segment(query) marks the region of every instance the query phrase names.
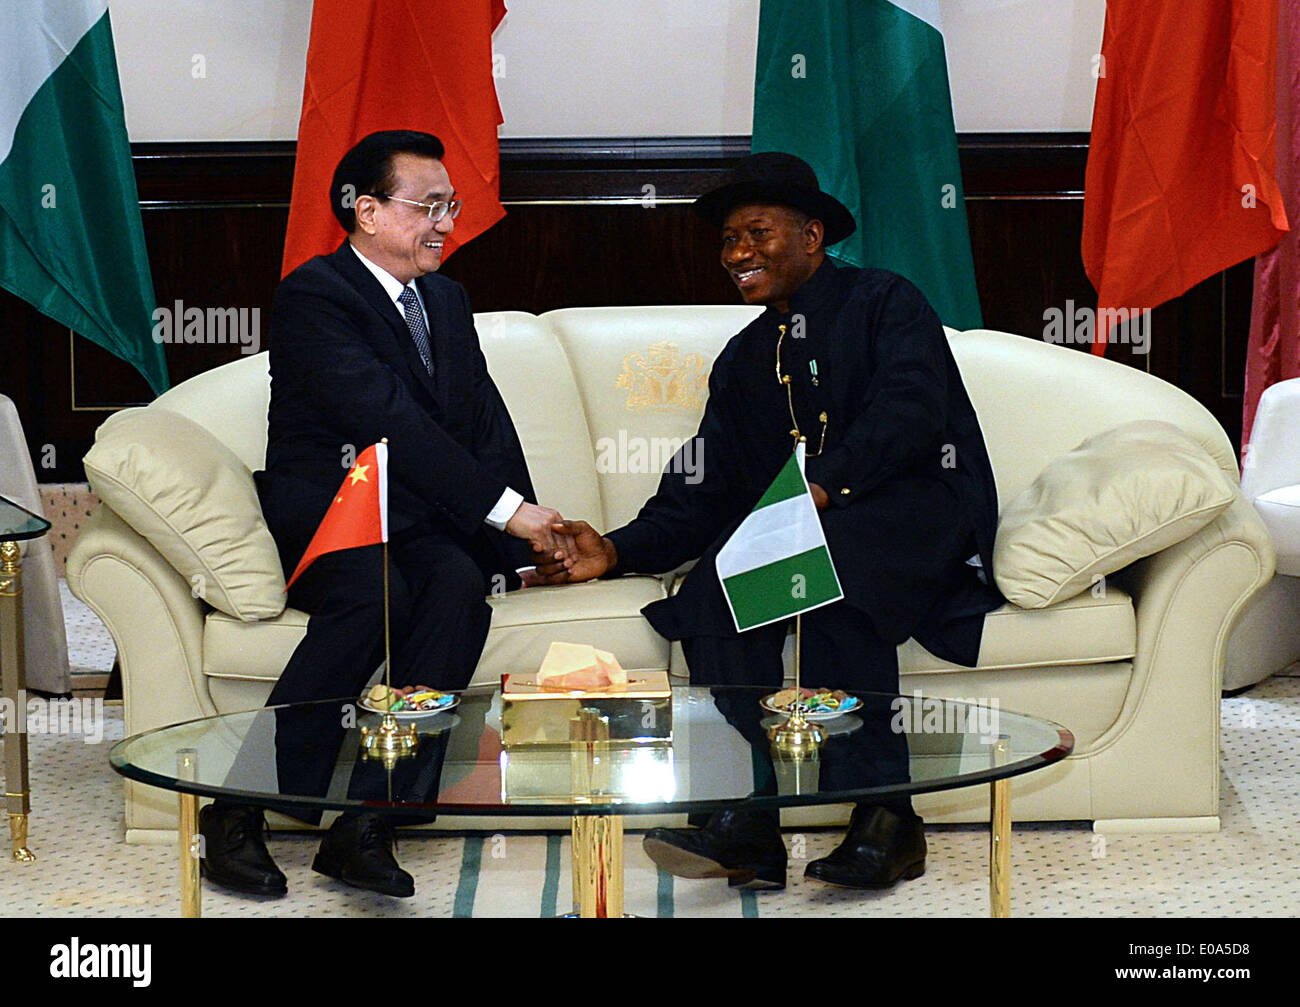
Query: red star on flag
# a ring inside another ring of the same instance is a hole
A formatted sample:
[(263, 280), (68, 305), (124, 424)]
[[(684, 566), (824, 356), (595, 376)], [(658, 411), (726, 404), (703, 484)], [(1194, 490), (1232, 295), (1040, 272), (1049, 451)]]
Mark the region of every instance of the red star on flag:
[(387, 513), (387, 443), (377, 443), (365, 449), (349, 471), (293, 574), (286, 584), (286, 591), (314, 560), (324, 553), (388, 542)]

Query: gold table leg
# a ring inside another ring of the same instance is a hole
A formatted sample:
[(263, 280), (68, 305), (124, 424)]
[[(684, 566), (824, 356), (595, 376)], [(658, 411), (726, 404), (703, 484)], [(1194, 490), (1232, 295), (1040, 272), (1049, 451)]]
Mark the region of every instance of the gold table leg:
[[(178, 850), (180, 861), (181, 914), (183, 918), (201, 918), (200, 843), (198, 835), (198, 796), (191, 794), (179, 793), (179, 806)], [(193, 781), (197, 774), (197, 752), (193, 749), (182, 749), (177, 752), (179, 779)]]
[(572, 850), (576, 915), (580, 918), (620, 918), (624, 916), (623, 816), (574, 816), (572, 820)]
[(37, 858), (26, 846), (30, 803), (26, 725), (25, 660), (22, 607), (21, 554), (17, 541), (0, 542), (0, 677), (12, 722), (6, 724), (5, 741), (5, 799), (12, 841), (12, 857), (13, 861), (29, 863)]
[[(1010, 802), (1010, 779), (1000, 779), (991, 784), (990, 848), (989, 867), (990, 909), (992, 918), (1008, 918), (1010, 914), (1010, 849), (1011, 827)], [(995, 766), (1005, 763), (1008, 751), (1008, 742), (1004, 737), (996, 743), (994, 750)]]

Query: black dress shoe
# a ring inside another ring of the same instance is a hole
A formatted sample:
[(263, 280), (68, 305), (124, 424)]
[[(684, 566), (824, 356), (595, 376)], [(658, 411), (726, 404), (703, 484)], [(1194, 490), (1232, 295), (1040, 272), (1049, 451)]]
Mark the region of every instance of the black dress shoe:
[(835, 885), (858, 889), (883, 889), (892, 887), (897, 881), (918, 878), (924, 873), (927, 850), (922, 819), (916, 816), (902, 817), (882, 807), (857, 806), (854, 811), (848, 832), (841, 844), (826, 857), (810, 862), (805, 869), (805, 876)]
[(213, 804), (202, 808), (199, 817), (199, 830), (203, 843), (203, 854), (200, 864), (202, 874), (215, 884), (231, 890), (247, 894), (281, 896), (287, 893), (287, 879), (275, 864), (268, 851), (263, 836), (265, 822), (262, 810), (242, 805)]
[(647, 855), (660, 869), (675, 876), (690, 879), (727, 877), (731, 887), (752, 890), (785, 888), (787, 852), (777, 824), (771, 817), (759, 813), (743, 811), (716, 812), (703, 828), (669, 829), (659, 828), (648, 831), (643, 841), (643, 847)]
[(395, 897), (410, 897), (414, 895), (414, 879), (399, 866), (393, 855), (394, 832), (390, 824), (377, 814), (368, 812), (359, 814), (345, 814), (335, 821), (324, 838), (312, 866), (312, 870), (357, 888)]

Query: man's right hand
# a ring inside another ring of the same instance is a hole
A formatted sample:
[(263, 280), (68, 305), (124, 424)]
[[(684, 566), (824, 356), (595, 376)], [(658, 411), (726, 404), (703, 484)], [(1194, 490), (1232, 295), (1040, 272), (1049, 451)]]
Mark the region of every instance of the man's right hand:
[(617, 551), (611, 542), (603, 537), (586, 521), (561, 521), (552, 524), (552, 533), (561, 541), (568, 540), (573, 545), (559, 550), (560, 556), (551, 555), (549, 547), (538, 541), (533, 542), (532, 547), (537, 564), (536, 575), (544, 585), (581, 582), (599, 577), (613, 569), (617, 563)]

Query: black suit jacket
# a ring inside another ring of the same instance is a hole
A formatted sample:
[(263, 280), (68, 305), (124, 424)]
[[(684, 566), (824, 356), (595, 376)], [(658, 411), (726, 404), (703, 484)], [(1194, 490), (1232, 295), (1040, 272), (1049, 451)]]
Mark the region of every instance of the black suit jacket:
[(526, 545), (482, 523), (508, 485), (534, 501), (530, 478), (513, 422), (486, 368), (464, 288), (434, 273), (415, 280), (428, 316), (435, 375), (430, 377), (393, 302), (346, 241), (335, 252), (309, 260), (283, 279), (272, 304), (270, 360), (271, 392), (266, 470), (258, 479), (263, 508), (287, 572), (295, 566), (346, 474), (345, 460), (386, 436), (389, 442), (389, 536), (429, 523), (477, 551), (485, 545), (500, 556), (506, 570), (529, 563)]
[[(734, 624), (716, 579), (716, 554), (765, 491), (792, 451), (790, 404), (809, 445), (806, 477), (824, 487), (831, 499), (821, 521), (847, 603), (868, 613), (882, 639), (897, 644), (912, 635), (937, 656), (971, 666), (977, 662), (985, 613), (1003, 603), (990, 578), (998, 508), (993, 475), (977, 418), (938, 318), (918, 289), (893, 272), (836, 267), (829, 258), (795, 294), (784, 316), (772, 307), (729, 341), (712, 367), (709, 396), (694, 447), (698, 473), (684, 462), (666, 468), (657, 491), (633, 522), (609, 534), (620, 556), (616, 572), (663, 572), (700, 557), (678, 593), (643, 610), (654, 627), (668, 638), (734, 633)], [(781, 323), (789, 332), (782, 342), (782, 372), (793, 377), (789, 392), (775, 377), (776, 349)], [(965, 560), (979, 554), (989, 585)]]

